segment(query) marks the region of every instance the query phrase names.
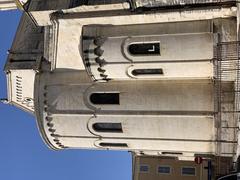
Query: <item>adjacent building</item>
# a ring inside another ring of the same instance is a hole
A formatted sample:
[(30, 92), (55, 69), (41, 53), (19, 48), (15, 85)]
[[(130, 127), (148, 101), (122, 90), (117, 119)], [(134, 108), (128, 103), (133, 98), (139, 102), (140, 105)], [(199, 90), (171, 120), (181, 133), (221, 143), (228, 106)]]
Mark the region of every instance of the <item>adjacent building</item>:
[(211, 165), (208, 161), (204, 160), (202, 164), (197, 164), (193, 161), (180, 161), (176, 158), (167, 156), (133, 156), (134, 163), (133, 174), (133, 180), (159, 180), (157, 179), (166, 180), (171, 180), (175, 179), (184, 180), (208, 180), (210, 175), (211, 176), (212, 176), (212, 172)]
[[(157, 179), (166, 180), (171, 180), (175, 179), (184, 180), (207, 180), (216, 179), (217, 176), (222, 176), (231, 173), (233, 170), (233, 166), (231, 158), (223, 157), (220, 160), (214, 157), (210, 158), (204, 158), (198, 157), (193, 161), (183, 160), (179, 160), (176, 156), (174, 157), (170, 154), (166, 154), (162, 156), (147, 156), (143, 154), (137, 154), (133, 153), (133, 180), (159, 180)], [(221, 168), (220, 174), (216, 174), (218, 170), (217, 170), (220, 164)]]

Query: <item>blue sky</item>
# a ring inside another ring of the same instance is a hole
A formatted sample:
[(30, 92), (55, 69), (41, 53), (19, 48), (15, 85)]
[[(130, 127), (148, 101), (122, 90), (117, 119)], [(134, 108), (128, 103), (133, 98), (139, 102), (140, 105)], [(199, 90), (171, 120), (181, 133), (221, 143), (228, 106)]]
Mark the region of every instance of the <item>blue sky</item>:
[[(131, 157), (129, 152), (108, 151), (70, 150), (59, 151), (55, 151), (48, 149), (40, 137), (36, 124), (35, 118), (29, 114), (9, 105), (0, 104), (0, 180), (72, 180), (131, 180)], [(6, 81), (3, 69), (7, 55), (7, 51), (10, 47), (20, 18), (21, 13), (18, 11), (8, 11), (4, 12), (0, 12), (0, 65), (1, 69), (0, 74), (0, 98), (6, 98)]]

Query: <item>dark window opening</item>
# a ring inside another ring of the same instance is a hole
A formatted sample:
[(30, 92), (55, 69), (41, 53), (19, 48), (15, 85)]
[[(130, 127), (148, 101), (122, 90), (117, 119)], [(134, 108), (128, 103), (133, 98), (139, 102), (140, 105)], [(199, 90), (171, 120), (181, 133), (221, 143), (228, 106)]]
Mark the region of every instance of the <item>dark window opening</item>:
[(126, 143), (101, 143), (98, 145), (105, 147), (128, 147)]
[(196, 171), (195, 173), (195, 168), (193, 167), (183, 167), (182, 170), (182, 175), (195, 175)]
[(149, 170), (149, 166), (147, 165), (140, 165), (140, 169), (139, 167), (140, 172), (148, 172)]
[(132, 72), (132, 73), (134, 76), (143, 75), (163, 75), (163, 70), (161, 69), (134, 69)]
[(158, 173), (163, 174), (170, 174), (171, 172), (171, 168), (168, 166), (159, 166), (158, 169)]
[(71, 1), (69, 8), (72, 8), (83, 5), (87, 5), (88, 4), (88, 0), (80, 0), (82, 1), (78, 0), (71, 0), (70, 3)]
[(28, 63), (33, 63), (37, 61), (34, 59), (10, 59), (10, 62), (15, 63), (15, 62)]
[(168, 155), (166, 154), (173, 155), (182, 155), (184, 153), (178, 152), (163, 152), (160, 154)]
[(92, 95), (91, 93), (90, 100), (93, 104), (120, 104), (119, 99), (119, 93), (93, 93)]
[(128, 48), (130, 54), (138, 56), (145, 55), (160, 55), (160, 43), (133, 43), (135, 44), (130, 44)]
[(121, 123), (97, 123), (93, 124), (93, 129), (98, 132), (108, 132), (119, 133), (123, 132)]

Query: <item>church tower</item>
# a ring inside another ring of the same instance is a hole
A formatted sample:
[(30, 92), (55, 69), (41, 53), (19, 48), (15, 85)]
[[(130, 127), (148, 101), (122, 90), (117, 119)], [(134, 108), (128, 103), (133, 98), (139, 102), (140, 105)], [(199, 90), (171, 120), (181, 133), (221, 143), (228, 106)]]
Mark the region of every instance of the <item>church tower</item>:
[[(172, 157), (184, 161), (192, 161), (199, 156), (205, 160), (228, 158), (235, 165), (240, 154), (239, 132), (240, 106), (240, 69), (239, 8), (237, 1), (229, 0), (129, 0), (19, 0), (0, 0), (0, 9), (4, 10), (23, 7), (24, 11), (4, 69), (7, 77), (8, 96), (5, 102), (18, 107), (35, 115), (40, 133), (48, 146), (56, 150), (75, 148), (118, 150), (125, 150), (134, 152), (138, 156), (151, 156)], [(216, 171), (216, 175), (221, 175), (221, 166)]]
[(16, 4), (14, 0), (0, 0), (0, 10), (8, 10), (17, 9), (17, 8)]

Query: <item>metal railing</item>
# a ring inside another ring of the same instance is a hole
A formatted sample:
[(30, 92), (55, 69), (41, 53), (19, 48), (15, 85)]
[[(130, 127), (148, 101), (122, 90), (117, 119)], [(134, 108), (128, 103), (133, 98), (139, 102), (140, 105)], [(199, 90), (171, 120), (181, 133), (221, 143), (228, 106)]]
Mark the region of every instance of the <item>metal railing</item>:
[[(233, 147), (231, 153), (228, 152), (228, 155), (235, 156), (237, 152), (238, 131), (239, 127), (238, 127), (240, 108), (239, 102), (240, 102), (240, 52), (239, 48), (240, 42), (226, 42), (222, 43), (219, 43), (215, 49), (214, 68), (215, 66), (215, 113), (215, 119), (217, 131), (217, 155), (219, 158), (219, 165), (221, 160), (220, 158), (225, 155), (223, 146), (223, 142), (227, 141), (232, 142)], [(226, 134), (223, 133), (228, 129), (234, 130), (233, 136), (229, 139), (225, 139)], [(216, 170), (220, 173), (221, 169), (220, 164)]]

